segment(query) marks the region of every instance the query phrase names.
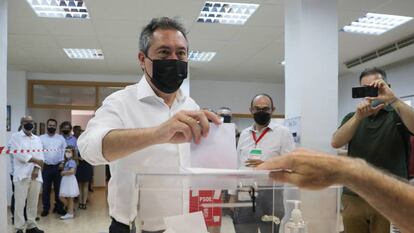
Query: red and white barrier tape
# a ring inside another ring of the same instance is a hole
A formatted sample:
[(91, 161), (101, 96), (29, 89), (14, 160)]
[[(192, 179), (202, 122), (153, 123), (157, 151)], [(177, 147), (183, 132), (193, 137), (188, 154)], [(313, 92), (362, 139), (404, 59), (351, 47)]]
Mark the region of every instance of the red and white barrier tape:
[(30, 153), (48, 152), (53, 152), (64, 151), (61, 149), (16, 149), (12, 150), (5, 148), (7, 147), (1, 147), (0, 145), (0, 154), (13, 154)]

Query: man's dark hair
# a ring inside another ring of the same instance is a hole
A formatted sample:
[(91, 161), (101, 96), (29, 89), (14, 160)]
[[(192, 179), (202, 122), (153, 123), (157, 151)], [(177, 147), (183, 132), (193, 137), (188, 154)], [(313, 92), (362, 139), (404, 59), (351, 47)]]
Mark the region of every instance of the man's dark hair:
[(271, 108), (275, 107), (274, 106), (272, 98), (271, 99), (270, 95), (264, 93), (260, 93), (258, 94), (257, 94), (252, 98), (251, 103), (251, 107), (253, 107), (253, 103), (256, 98), (260, 96), (264, 96), (270, 99), (271, 104)]
[(188, 41), (186, 35), (187, 33), (184, 27), (181, 23), (174, 19), (167, 17), (162, 17), (158, 18), (153, 18), (149, 24), (144, 27), (140, 35), (139, 42), (139, 48), (146, 56), (148, 53), (149, 47), (151, 46), (151, 42), (153, 35), (154, 31), (157, 29), (166, 29), (164, 30), (171, 29), (176, 30), (181, 32), (188, 43)]
[(56, 126), (58, 125), (57, 120), (55, 119), (51, 118), (47, 120), (46, 124), (47, 126), (49, 122), (55, 122)]
[(381, 69), (376, 67), (371, 67), (373, 68), (369, 68), (365, 69), (360, 75), (359, 78), (360, 84), (362, 79), (362, 78), (366, 76), (380, 74), (382, 78), (386, 83), (387, 81), (387, 76), (385, 71)]
[(73, 127), (73, 131), (77, 130), (81, 130), (81, 126), (80, 125), (76, 125), (74, 126)]
[(222, 106), (224, 107), (221, 107), (217, 110), (226, 110), (230, 111), (232, 110), (228, 107)]
[(70, 129), (72, 129), (72, 126), (70, 122), (69, 121), (65, 121), (61, 123), (59, 128), (61, 129), (66, 126), (69, 126)]

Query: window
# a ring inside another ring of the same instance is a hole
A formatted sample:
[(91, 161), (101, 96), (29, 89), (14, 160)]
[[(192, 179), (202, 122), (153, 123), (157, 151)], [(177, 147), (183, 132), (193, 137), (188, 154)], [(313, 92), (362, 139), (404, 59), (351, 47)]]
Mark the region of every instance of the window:
[(114, 92), (122, 89), (126, 86), (133, 83), (123, 83), (87, 82), (65, 81), (28, 80), (28, 104), (29, 108), (75, 109), (82, 110), (94, 110), (98, 108), (106, 97)]

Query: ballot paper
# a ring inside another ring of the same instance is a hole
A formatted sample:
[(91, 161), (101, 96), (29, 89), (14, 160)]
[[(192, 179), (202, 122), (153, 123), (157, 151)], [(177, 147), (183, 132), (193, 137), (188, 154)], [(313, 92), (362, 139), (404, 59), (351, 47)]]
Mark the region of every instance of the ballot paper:
[(164, 221), (166, 228), (170, 230), (170, 232), (181, 233), (208, 233), (207, 229), (202, 212), (200, 211), (198, 212), (197, 212), (181, 215), (169, 217), (164, 217)]
[(224, 123), (220, 125), (210, 124), (210, 130), (208, 136), (202, 138), (200, 144), (195, 144), (194, 141), (191, 145), (191, 167), (206, 168), (236, 169), (237, 169), (238, 165), (238, 161), (236, 148), (235, 133), (235, 125), (232, 123)]

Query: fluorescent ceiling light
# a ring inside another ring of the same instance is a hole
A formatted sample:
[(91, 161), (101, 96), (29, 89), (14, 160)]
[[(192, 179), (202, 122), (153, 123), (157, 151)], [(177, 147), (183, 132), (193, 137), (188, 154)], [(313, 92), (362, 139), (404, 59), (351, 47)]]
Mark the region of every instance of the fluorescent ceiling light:
[(104, 57), (103, 53), (101, 49), (87, 49), (69, 48), (65, 48), (63, 49), (67, 55), (70, 59), (104, 59)]
[(202, 8), (199, 16), (196, 22), (205, 23), (211, 23), (230, 24), (234, 24), (243, 25), (256, 10), (259, 6), (259, 4), (234, 3), (228, 2), (216, 2), (206, 1)]
[(284, 59), (280, 64), (283, 66), (285, 66), (286, 63)]
[(194, 51), (190, 51), (189, 56), (189, 60), (197, 62), (210, 62), (216, 54), (216, 52), (206, 52)]
[(399, 16), (395, 15), (391, 15), (371, 13), (367, 13), (365, 16), (354, 21), (349, 25), (345, 26), (342, 30), (346, 32), (374, 35), (380, 35), (401, 25), (411, 20), (413, 18), (411, 17)]
[(35, 12), (38, 17), (61, 18), (80, 18), (84, 19), (89, 18), (89, 14), (84, 1), (82, 0), (27, 0), (27, 1)]

